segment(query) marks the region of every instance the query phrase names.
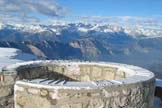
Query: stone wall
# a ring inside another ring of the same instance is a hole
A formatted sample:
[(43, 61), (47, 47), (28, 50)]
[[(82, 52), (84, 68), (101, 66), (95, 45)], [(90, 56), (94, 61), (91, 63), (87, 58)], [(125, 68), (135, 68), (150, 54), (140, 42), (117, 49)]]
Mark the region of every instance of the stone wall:
[[(138, 104), (136, 108), (152, 108), (153, 99), (154, 83), (154, 75), (147, 72), (147, 70), (132, 66), (119, 64), (103, 63), (76, 62), (66, 61), (43, 61), (39, 62), (35, 62), (19, 64), (14, 66), (10, 66), (4, 69), (0, 74), (0, 76), (3, 76), (3, 80), (0, 81), (0, 108), (13, 108), (14, 104), (13, 100), (14, 90), (14, 84), (15, 86), (15, 108), (56, 108), (101, 108), (108, 108), (112, 106), (114, 108), (130, 108), (134, 108), (133, 105)], [(48, 81), (52, 82), (56, 80), (64, 80), (68, 82), (67, 84), (62, 83), (57, 85), (48, 85), (44, 86), (39, 83), (35, 83), (31, 82), (35, 79), (44, 79)], [(125, 100), (125, 104), (120, 106), (118, 102), (123, 103)], [(43, 106), (42, 102), (43, 103), (48, 106)], [(140, 70), (143, 74), (139, 74)], [(76, 85), (80, 85), (76, 89)], [(41, 107), (34, 106), (36, 105), (41, 106)], [(22, 79), (23, 81), (17, 81)], [(144, 107), (138, 107), (141, 105)], [(149, 105), (151, 107), (145, 107)], [(134, 78), (136, 80), (131, 80)], [(17, 84), (15, 85), (16, 80)], [(104, 83), (98, 83), (103, 82)]]
[(16, 80), (16, 76), (14, 75), (8, 75), (0, 74), (1, 79), (0, 84), (0, 108), (13, 108), (14, 104), (13, 95), (14, 91), (13, 87), (14, 89), (14, 85)]
[(108, 66), (92, 65), (79, 64), (73, 65), (59, 65), (55, 64), (51, 65), (52, 64), (48, 65), (49, 64), (35, 67), (29, 67), (24, 66), (20, 67), (17, 69), (18, 73), (18, 75), (20, 78), (21, 79), (29, 79), (42, 78), (46, 78), (55, 80), (59, 79), (81, 81), (85, 81), (102, 80), (112, 80), (117, 79), (124, 78), (129, 75), (123, 71), (122, 73), (121, 71), (119, 72), (118, 73), (117, 68)]
[(123, 85), (113, 86), (103, 87), (99, 87), (95, 89), (71, 89), (61, 88), (57, 89), (55, 88), (51, 88), (48, 86), (40, 86), (42, 85), (37, 86), (36, 84), (30, 84), (27, 82), (18, 82), (15, 86), (15, 104), (15, 108), (153, 108), (153, 104), (154, 84), (154, 80), (149, 80), (151, 81), (141, 83), (139, 84)]

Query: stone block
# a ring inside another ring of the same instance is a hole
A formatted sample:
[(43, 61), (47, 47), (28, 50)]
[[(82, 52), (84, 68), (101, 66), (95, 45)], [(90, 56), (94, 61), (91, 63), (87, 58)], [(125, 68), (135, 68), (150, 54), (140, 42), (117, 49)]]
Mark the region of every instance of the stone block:
[(40, 95), (43, 96), (47, 96), (48, 94), (48, 90), (42, 89), (40, 91)]
[(86, 108), (104, 108), (105, 104), (103, 100), (104, 99), (97, 98), (93, 98), (95, 99), (91, 99), (88, 107)]
[(70, 105), (66, 104), (68, 105), (61, 105), (60, 108), (70, 108)]
[(117, 97), (114, 99), (116, 106), (122, 107), (127, 106), (129, 102), (128, 97), (124, 96), (122, 97)]
[(53, 67), (52, 66), (48, 66), (48, 71), (53, 71)]
[(82, 75), (90, 75), (91, 71), (91, 67), (89, 66), (90, 67), (83, 65), (78, 66), (80, 67), (80, 71)]
[(119, 79), (124, 78), (126, 77), (125, 72), (116, 72), (115, 75), (115, 79)]
[(32, 88), (28, 88), (28, 92), (32, 94), (39, 94), (40, 90), (38, 89)]
[(78, 103), (74, 104), (76, 103), (70, 105), (71, 107), (69, 108), (82, 108), (82, 104), (80, 103)]
[(5, 97), (13, 94), (13, 91), (12, 86), (3, 86), (1, 87), (0, 88), (0, 97)]
[(15, 80), (16, 80), (16, 76), (12, 75), (5, 75), (4, 80), (5, 85), (9, 85), (14, 84)]
[(125, 90), (124, 87), (122, 91), (124, 95), (130, 95), (131, 94), (131, 90), (127, 88)]
[(106, 71), (106, 70), (102, 72), (103, 78), (103, 79), (107, 80), (106, 79), (110, 80), (114, 80), (115, 78), (115, 73), (114, 72)]
[(99, 67), (95, 67), (95, 65), (92, 69), (91, 76), (92, 74), (92, 78), (100, 78), (102, 75), (102, 69)]
[(90, 76), (88, 75), (83, 76), (81, 77), (81, 81), (90, 81)]
[(17, 96), (16, 99), (17, 104), (21, 106), (24, 106), (25, 105), (27, 101), (27, 97), (23, 96)]

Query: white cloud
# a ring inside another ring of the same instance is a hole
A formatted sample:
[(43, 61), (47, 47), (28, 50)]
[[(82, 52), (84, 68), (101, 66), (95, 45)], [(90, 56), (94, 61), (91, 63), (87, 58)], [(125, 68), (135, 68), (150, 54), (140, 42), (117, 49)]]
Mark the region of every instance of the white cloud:
[(76, 21), (76, 20), (80, 21), (84, 21), (98, 23), (115, 23), (119, 24), (132, 23), (140, 23), (151, 24), (156, 23), (157, 16), (148, 17), (124, 16), (88, 16), (66, 15), (67, 11), (67, 8), (60, 6), (56, 3), (56, 0), (0, 0), (0, 21), (3, 22), (25, 22), (38, 23), (40, 19), (41, 21), (45, 18), (43, 17), (48, 18), (44, 20), (54, 20), (64, 17), (66, 21), (66, 19), (73, 19), (70, 21)]
[(157, 23), (157, 19), (156, 18), (152, 16), (153, 17), (146, 17), (130, 16), (70, 16), (79, 21), (84, 21), (98, 23), (111, 23), (116, 24), (114, 23), (119, 24), (152, 24)]
[(21, 18), (17, 16), (7, 15), (0, 15), (0, 22), (3, 23), (21, 23), (34, 24), (38, 23), (41, 21), (37, 18), (27, 16), (23, 18), (22, 16)]
[(54, 18), (63, 16), (63, 14), (66, 10), (66, 9), (58, 5), (55, 1), (56, 0), (0, 0), (0, 10), (1, 20), (6, 20), (6, 17), (6, 15), (10, 16), (8, 17), (7, 18), (10, 18), (10, 20), (17, 18), (19, 18), (16, 20), (21, 20), (26, 19), (26, 20), (30, 19), (30, 21), (33, 17), (33, 20), (37, 18), (42, 15), (46, 17), (50, 17)]

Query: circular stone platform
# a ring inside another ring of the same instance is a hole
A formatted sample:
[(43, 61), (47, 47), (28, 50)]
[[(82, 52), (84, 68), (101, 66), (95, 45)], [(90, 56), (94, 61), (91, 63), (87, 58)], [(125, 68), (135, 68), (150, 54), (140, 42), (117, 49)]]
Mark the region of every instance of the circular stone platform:
[(101, 62), (85, 62), (63, 61), (37, 61), (35, 62), (27, 62), (25, 63), (12, 65), (4, 68), (2, 73), (9, 79), (9, 75), (13, 77), (5, 83), (9, 83), (13, 80), (21, 80), (16, 82), (15, 87), (15, 108), (50, 108), (54, 107), (59, 108), (136, 108), (153, 108), (154, 87), (155, 81), (153, 73), (149, 71), (139, 67), (128, 65), (115, 63)]

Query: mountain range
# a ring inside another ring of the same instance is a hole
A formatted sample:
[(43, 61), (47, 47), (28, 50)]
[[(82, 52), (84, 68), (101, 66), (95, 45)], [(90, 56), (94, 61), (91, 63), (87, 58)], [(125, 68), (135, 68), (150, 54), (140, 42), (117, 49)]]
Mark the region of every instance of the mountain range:
[(100, 61), (107, 61), (125, 63), (140, 66), (148, 69), (154, 72), (158, 78), (162, 78), (162, 26), (158, 25), (150, 25), (152, 26), (140, 25), (128, 26), (122, 25), (105, 24), (79, 23), (67, 23), (61, 22), (63, 23), (56, 23), (45, 25), (40, 24), (40, 25), (11, 24), (0, 24), (0, 47), (6, 47), (15, 48), (19, 49), (25, 53), (29, 53), (42, 58), (49, 59), (70, 59), (79, 60)]

